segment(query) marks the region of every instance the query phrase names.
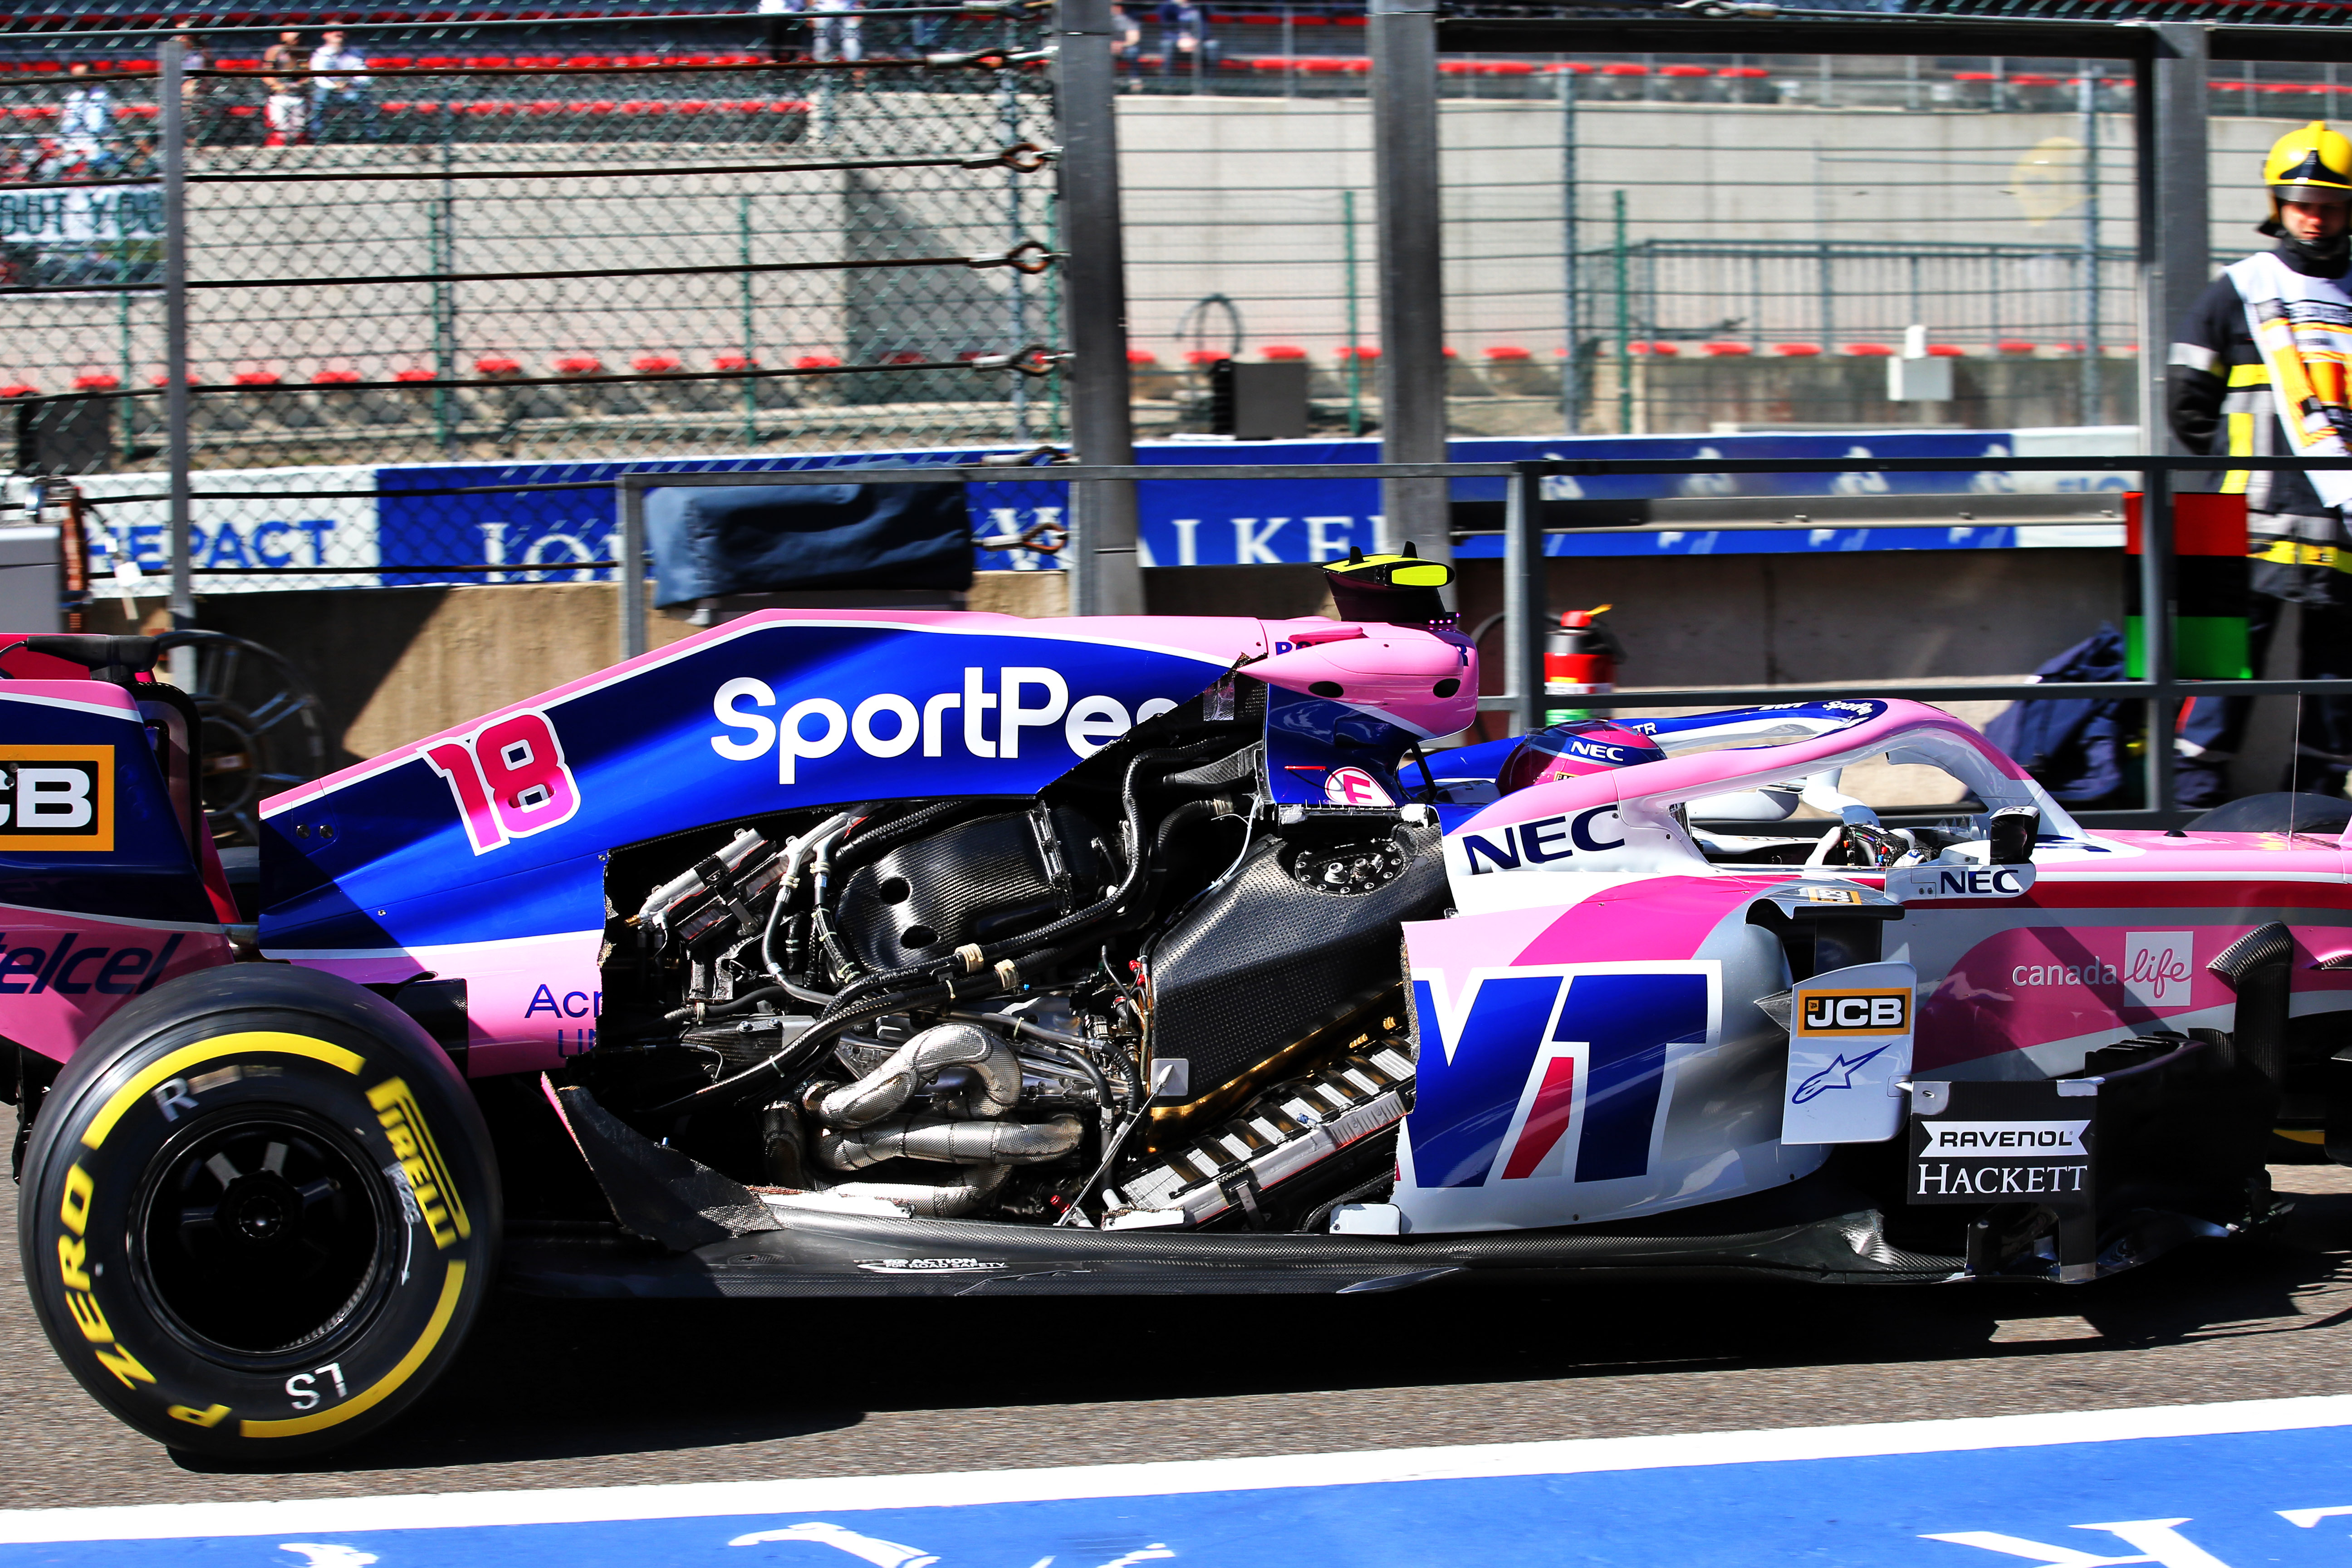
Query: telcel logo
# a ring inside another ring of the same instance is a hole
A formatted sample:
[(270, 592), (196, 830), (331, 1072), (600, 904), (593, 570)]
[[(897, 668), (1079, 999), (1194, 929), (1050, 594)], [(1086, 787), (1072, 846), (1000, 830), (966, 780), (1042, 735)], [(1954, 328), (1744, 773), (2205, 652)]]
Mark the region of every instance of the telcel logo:
[(1797, 1019), (1797, 1033), (1805, 1036), (1842, 1037), (1907, 1033), (1912, 994), (1901, 990), (1812, 991), (1802, 995), (1803, 1007)]
[(795, 784), (798, 761), (828, 757), (849, 741), (869, 757), (896, 758), (920, 745), (923, 758), (942, 757), (950, 737), (959, 741), (963, 753), (979, 759), (1019, 758), (1024, 730), (1060, 726), (1063, 742), (1081, 760), (1104, 748), (1134, 725), (1180, 705), (1166, 697), (1145, 700), (1130, 713), (1123, 702), (1108, 695), (1072, 696), (1064, 674), (1049, 667), (1000, 667), (992, 691), (984, 667), (966, 667), (961, 688), (913, 699), (892, 691), (870, 695), (850, 708), (830, 697), (800, 700), (772, 718), (758, 710), (777, 708), (779, 698), (768, 682), (748, 677), (730, 679), (717, 689), (712, 704), (713, 716), (731, 732), (710, 736), (711, 749), (729, 761), (751, 761), (775, 752), (780, 784)]

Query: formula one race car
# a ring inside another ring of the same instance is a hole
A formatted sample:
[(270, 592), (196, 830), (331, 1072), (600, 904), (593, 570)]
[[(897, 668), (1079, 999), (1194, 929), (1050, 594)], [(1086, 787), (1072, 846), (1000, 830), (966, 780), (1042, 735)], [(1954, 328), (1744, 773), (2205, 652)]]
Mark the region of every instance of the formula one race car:
[[(1857, 700), (1557, 730), (1433, 753), (1475, 718), (1477, 659), (1438, 597), (1447, 569), (1404, 554), (1334, 564), (1339, 621), (765, 612), (276, 796), (265, 807), (257, 928), (243, 920), (203, 825), (191, 714), (142, 638), (26, 637), (0, 656), (0, 861), (8, 871), (0, 1026), (15, 1064), (23, 1260), (44, 1324), (75, 1375), (121, 1418), (172, 1446), (258, 1459), (343, 1443), (391, 1418), (450, 1363), (493, 1281), (539, 1294), (734, 1296), (1373, 1292), (1481, 1270), (1843, 1280), (2084, 1279), (2273, 1217), (2264, 1161), (2281, 1128), (2316, 1155), (2352, 1144), (2330, 1072), (2352, 974), (2352, 900), (2337, 838), (2289, 832), (2088, 833), (1971, 728), (1916, 703)], [(1954, 804), (1906, 826), (1843, 791), (1844, 771), (1878, 760), (1941, 776)]]

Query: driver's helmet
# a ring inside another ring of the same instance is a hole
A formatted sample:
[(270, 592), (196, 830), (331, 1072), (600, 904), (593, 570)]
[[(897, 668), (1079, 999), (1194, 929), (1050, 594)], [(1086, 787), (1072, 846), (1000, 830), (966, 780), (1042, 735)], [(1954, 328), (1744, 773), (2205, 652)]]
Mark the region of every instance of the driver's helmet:
[(1497, 791), (1506, 795), (1539, 783), (1585, 775), (1664, 759), (1665, 754), (1653, 738), (1627, 729), (1610, 720), (1588, 719), (1554, 725), (1527, 735), (1509, 755), (1496, 775)]

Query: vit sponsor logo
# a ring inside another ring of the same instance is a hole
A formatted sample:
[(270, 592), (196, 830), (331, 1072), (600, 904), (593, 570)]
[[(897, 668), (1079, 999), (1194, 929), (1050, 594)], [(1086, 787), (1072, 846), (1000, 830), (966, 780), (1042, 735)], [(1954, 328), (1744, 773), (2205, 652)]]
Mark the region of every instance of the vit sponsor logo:
[(1886, 874), (1885, 891), (1905, 902), (1990, 898), (2011, 898), (2021, 895), (2033, 885), (2035, 868), (2029, 865), (1988, 867), (1928, 867), (1891, 870)]
[(1921, 1155), (1965, 1155), (2016, 1158), (2086, 1157), (2088, 1152), (2081, 1139), (2088, 1121), (2062, 1121), (1957, 1122), (1931, 1121), (1921, 1123), (1928, 1138)]
[(1868, 990), (1801, 992), (1802, 1007), (1796, 1019), (1799, 1036), (1825, 1037), (1874, 1036), (1908, 1033), (1912, 996), (1908, 990)]
[(2190, 996), (2193, 932), (2184, 931), (2126, 932), (2123, 983), (2128, 1000), (2147, 1007), (2188, 1005)]
[(368, 1095), (437, 1248), (445, 1249), (459, 1238), (470, 1237), (470, 1226), (441, 1154), (404, 1079), (394, 1078), (370, 1089)]
[(769, 683), (749, 677), (729, 679), (713, 695), (713, 714), (731, 733), (710, 736), (712, 750), (729, 761), (752, 761), (775, 752), (780, 784), (795, 784), (798, 761), (828, 757), (850, 742), (869, 757), (896, 758), (920, 746), (923, 758), (942, 758), (950, 741), (960, 742), (963, 753), (978, 759), (1019, 758), (1025, 731), (1059, 726), (1064, 743), (1079, 759), (1094, 754), (1137, 723), (1179, 706), (1173, 699), (1150, 698), (1130, 712), (1122, 701), (1106, 695), (1072, 697), (1064, 674), (1048, 667), (999, 667), (993, 691), (985, 668), (966, 667), (961, 689), (929, 694), (919, 700), (888, 691), (866, 697), (852, 709), (829, 697), (803, 698), (772, 717), (758, 710), (777, 708), (778, 697)]
[(110, 852), (114, 847), (113, 748), (110, 746), (0, 745), (0, 850)]
[(1462, 841), (1467, 870), (1473, 875), (1575, 858), (1578, 854), (1601, 854), (1623, 847), (1627, 840), (1617, 805), (1591, 807), (1570, 816), (1542, 818), (1503, 827), (1497, 835), (1463, 834)]

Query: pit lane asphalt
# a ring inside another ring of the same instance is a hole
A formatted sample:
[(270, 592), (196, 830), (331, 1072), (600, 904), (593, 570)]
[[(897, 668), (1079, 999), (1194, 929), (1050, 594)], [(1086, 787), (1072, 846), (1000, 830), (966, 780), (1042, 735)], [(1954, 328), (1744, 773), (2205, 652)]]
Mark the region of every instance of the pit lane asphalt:
[(66, 1373), (39, 1331), (19, 1279), (13, 1188), (0, 1212), (0, 1508), (224, 1500), (978, 1469), (1857, 1423), (2352, 1393), (2352, 1170), (2277, 1167), (2279, 1189), (2305, 1194), (2281, 1231), (2261, 1242), (2201, 1246), (2090, 1288), (1472, 1285), (1367, 1298), (754, 1303), (562, 1303), (498, 1298), (458, 1364), (394, 1427), (353, 1447), (285, 1471), (197, 1469), (105, 1416)]

